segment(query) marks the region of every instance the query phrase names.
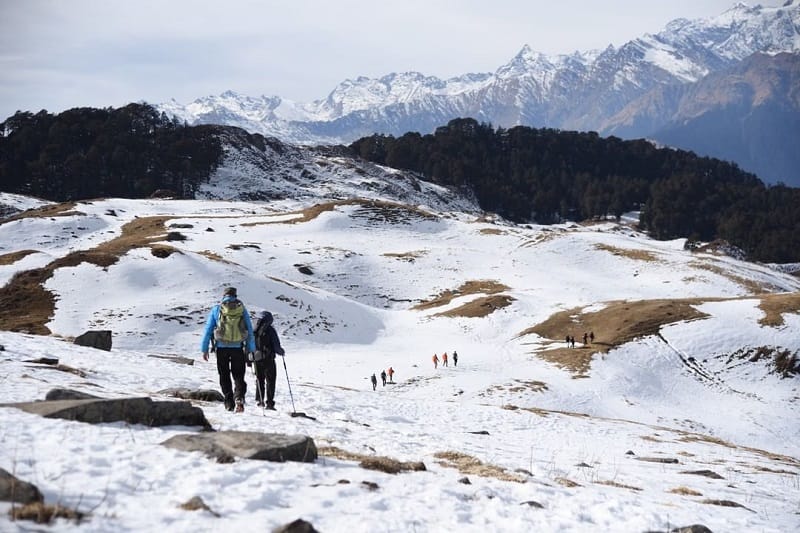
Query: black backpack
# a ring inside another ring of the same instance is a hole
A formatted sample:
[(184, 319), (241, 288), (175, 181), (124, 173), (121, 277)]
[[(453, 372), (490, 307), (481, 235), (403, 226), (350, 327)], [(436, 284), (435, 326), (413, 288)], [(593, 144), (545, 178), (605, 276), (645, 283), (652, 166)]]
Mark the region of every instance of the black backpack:
[(270, 339), (269, 330), (270, 327), (265, 320), (260, 320), (260, 321), (256, 328), (255, 335), (256, 352), (254, 354), (254, 361), (259, 361), (269, 357), (274, 357), (275, 353)]

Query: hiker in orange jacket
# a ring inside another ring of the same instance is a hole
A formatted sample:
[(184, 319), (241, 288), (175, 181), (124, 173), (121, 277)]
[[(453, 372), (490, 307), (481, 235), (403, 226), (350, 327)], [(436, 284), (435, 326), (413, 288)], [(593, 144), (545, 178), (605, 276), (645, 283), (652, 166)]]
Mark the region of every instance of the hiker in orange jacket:
[(389, 382), (392, 383), (393, 383), (393, 376), (395, 372), (392, 367), (389, 367), (388, 371), (387, 369), (387, 373), (389, 378)]
[(432, 359), (434, 366), (435, 369), (439, 367), (438, 366), (439, 359), (437, 355), (438, 354), (434, 354), (432, 358)]
[(444, 367), (447, 367), (448, 365), (448, 357), (447, 352), (444, 352), (442, 356), (442, 363)]

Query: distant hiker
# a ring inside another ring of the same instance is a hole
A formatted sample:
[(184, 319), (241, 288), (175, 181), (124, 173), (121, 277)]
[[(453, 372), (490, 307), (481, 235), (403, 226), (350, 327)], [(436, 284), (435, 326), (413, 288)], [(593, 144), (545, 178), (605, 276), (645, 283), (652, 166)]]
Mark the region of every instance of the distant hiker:
[(583, 344), (584, 346), (588, 345), (588, 334), (585, 332), (584, 331), (583, 338)]
[(448, 356), (446, 352), (444, 352), (442, 356), (442, 363), (444, 367), (447, 367), (448, 365)]
[(438, 368), (439, 359), (436, 353), (432, 357), (432, 359), (434, 366), (435, 369)]
[(575, 340), (574, 336), (570, 336), (570, 346), (571, 348), (575, 348)]
[(276, 377), (277, 373), (275, 359), (276, 354), (285, 357), (285, 351), (282, 347), (276, 331), (273, 325), (274, 317), (269, 311), (262, 311), (255, 330), (255, 340), (257, 349), (253, 355), (253, 360), (255, 364), (256, 384), (256, 405), (275, 411), (274, 402), (274, 397), (276, 385)]
[(377, 379), (375, 374), (374, 372), (371, 376), (371, 381), (373, 388), (373, 390), (376, 390), (377, 384)]
[(392, 367), (389, 367), (389, 368), (387, 372), (389, 378), (389, 382), (391, 383), (395, 383), (393, 381), (393, 376), (395, 372)]
[(457, 351), (454, 350), (453, 353), (453, 357), (454, 367), (457, 367), (458, 360), (458, 356)]
[(589, 334), (589, 339), (590, 343), (593, 343), (595, 337), (593, 332), (592, 330)]
[(385, 370), (382, 370), (380, 375), (381, 375), (382, 382), (382, 386), (386, 386), (387, 374)]
[(568, 349), (570, 346), (570, 341), (571, 339), (569, 335), (567, 335), (565, 339), (565, 341)]
[[(252, 325), (248, 311), (238, 297), (235, 287), (229, 287), (224, 290), (222, 301), (210, 309), (201, 342), (201, 353), (206, 362), (209, 358), (209, 342), (216, 355), (217, 369), (225, 407), (229, 412), (235, 409), (242, 413), (247, 385), (244, 379), (246, 358), (245, 349), (249, 352), (255, 351), (255, 341)], [(232, 376), (235, 388), (231, 385)]]

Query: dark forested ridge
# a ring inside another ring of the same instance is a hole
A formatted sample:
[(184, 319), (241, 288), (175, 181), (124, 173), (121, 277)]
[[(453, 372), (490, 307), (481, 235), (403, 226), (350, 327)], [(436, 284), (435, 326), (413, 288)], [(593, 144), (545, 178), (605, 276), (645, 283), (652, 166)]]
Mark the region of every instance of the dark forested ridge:
[(741, 248), (754, 260), (773, 262), (800, 262), (800, 190), (783, 186), (767, 187), (754, 175), (744, 172), (734, 164), (684, 151), (656, 147), (646, 140), (624, 141), (616, 137), (602, 138), (592, 132), (584, 133), (522, 127), (496, 130), (472, 119), (455, 119), (428, 136), (410, 132), (398, 138), (380, 135), (363, 138), (349, 145), (356, 155), (376, 163), (420, 173), (433, 182), (472, 190), (483, 208), (517, 222), (536, 222), (545, 224), (566, 220), (583, 220), (607, 216), (619, 216), (628, 210), (642, 210), (641, 227), (658, 239), (683, 237), (706, 241), (724, 239)]
[(199, 182), (208, 177), (221, 159), (222, 148), (212, 126), (187, 126), (170, 119), (147, 104), (132, 104), (116, 109), (74, 108), (55, 115), (43, 111), (36, 113), (18, 112), (0, 125), (0, 183), (3, 191), (30, 195), (56, 201), (74, 200), (98, 197), (118, 197), (137, 198), (146, 197), (160, 189), (168, 189), (183, 198), (192, 198)]
[[(800, 189), (779, 186), (769, 187), (733, 164), (679, 150), (660, 149), (645, 141), (624, 141), (616, 137), (602, 138), (595, 134), (520, 127), (498, 130), (470, 119), (456, 119), (429, 135), (410, 133), (398, 138), (378, 135), (361, 139), (349, 146), (355, 154), (374, 162), (423, 174), (428, 180), (474, 193), (483, 208), (515, 221), (547, 223), (620, 215), (627, 210), (642, 210), (641, 226), (658, 239), (681, 237), (705, 241), (724, 239), (746, 251), (751, 259), (772, 262), (800, 262)], [(60, 201), (105, 197), (143, 198), (162, 188), (181, 198), (193, 198), (199, 184), (207, 180), (222, 159), (221, 126), (185, 126), (145, 104), (132, 104), (118, 109), (75, 108), (59, 114), (19, 112), (0, 124), (0, 190)], [(259, 135), (245, 135), (246, 142), (263, 146), (264, 138)]]

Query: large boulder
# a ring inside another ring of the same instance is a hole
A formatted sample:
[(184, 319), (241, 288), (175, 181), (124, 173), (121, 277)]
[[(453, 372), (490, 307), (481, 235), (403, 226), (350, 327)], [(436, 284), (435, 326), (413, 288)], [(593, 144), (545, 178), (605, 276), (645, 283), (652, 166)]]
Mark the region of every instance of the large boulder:
[(112, 346), (112, 330), (90, 330), (75, 338), (74, 343), (78, 345), (96, 348), (101, 350), (110, 351)]
[(13, 502), (22, 504), (26, 504), (38, 502), (43, 502), (44, 498), (39, 489), (33, 484), (20, 480), (6, 470), (0, 468), (0, 501)]
[(208, 429), (212, 428), (201, 408), (192, 406), (190, 402), (180, 401), (155, 401), (146, 397), (138, 398), (60, 400), (7, 404), (0, 404), (0, 406), (17, 408), (29, 413), (35, 414), (48, 418), (56, 418), (74, 420), (94, 424), (118, 422), (122, 421), (131, 424), (141, 424), (151, 426), (170, 426), (174, 425), (191, 426), (198, 426)]
[(45, 397), (45, 401), (71, 400), (100, 399), (102, 398), (87, 393), (70, 389), (58, 388), (49, 390)]
[(306, 462), (314, 462), (318, 456), (316, 445), (310, 437), (302, 435), (291, 435), (268, 433), (233, 431), (221, 431), (212, 433), (176, 435), (161, 444), (165, 446), (184, 451), (200, 451), (217, 460), (232, 457), (279, 462), (287, 461)]

